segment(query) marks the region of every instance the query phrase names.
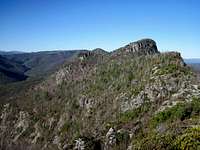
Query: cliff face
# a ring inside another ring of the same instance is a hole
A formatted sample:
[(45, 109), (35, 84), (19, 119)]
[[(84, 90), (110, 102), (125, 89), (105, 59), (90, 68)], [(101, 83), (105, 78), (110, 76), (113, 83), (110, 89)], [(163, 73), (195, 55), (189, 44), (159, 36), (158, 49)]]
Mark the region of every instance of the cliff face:
[(131, 53), (137, 55), (147, 55), (158, 54), (159, 52), (157, 48), (156, 42), (154, 40), (150, 39), (144, 39), (134, 42), (130, 43), (127, 45), (123, 47), (122, 47), (115, 51), (115, 53)]
[(163, 53), (159, 53), (156, 44), (153, 40), (146, 39), (131, 43), (109, 54), (100, 50), (101, 53), (95, 51), (87, 52), (80, 54), (71, 61), (67, 63), (54, 74), (50, 76), (41, 83), (23, 93), (13, 101), (1, 107), (0, 135), (2, 142), (2, 147), (11, 146), (20, 146), (21, 143), (27, 147), (49, 149), (75, 149), (80, 150), (84, 149), (93, 150), (103, 149), (108, 150), (145, 149), (178, 149), (192, 145), (198, 144), (199, 131), (200, 101), (200, 89), (194, 73), (184, 63), (179, 53), (175, 52)]

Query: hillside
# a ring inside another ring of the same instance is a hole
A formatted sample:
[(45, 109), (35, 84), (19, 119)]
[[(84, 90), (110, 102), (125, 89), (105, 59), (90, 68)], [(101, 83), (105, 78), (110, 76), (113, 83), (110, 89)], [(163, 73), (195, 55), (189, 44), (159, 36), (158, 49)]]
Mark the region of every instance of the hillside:
[(47, 74), (53, 72), (57, 67), (63, 63), (68, 59), (74, 55), (75, 54), (80, 52), (78, 51), (72, 50), (74, 51), (46, 51), (29, 53), (15, 54), (10, 55), (6, 55), (5, 57), (12, 61), (14, 61), (24, 65), (29, 68), (31, 68), (25, 74), (29, 76), (33, 76), (33, 77)]
[(27, 77), (28, 76), (24, 75), (24, 71), (25, 73), (29, 68), (14, 61), (10, 61), (10, 60), (0, 55), (0, 84), (3, 84), (12, 82), (25, 80)]
[(150, 39), (143, 39), (129, 44), (110, 53), (100, 49), (82, 52), (63, 64), (58, 70), (46, 78), (41, 82), (34, 85), (20, 93), (16, 97), (12, 97), (10, 102), (2, 105), (1, 109), (0, 132), (1, 148), (14, 149), (43, 149), (52, 150), (56, 149), (97, 150), (163, 149), (198, 149), (200, 141), (200, 128), (199, 123), (200, 117), (200, 85), (194, 72), (186, 65), (178, 52), (160, 53), (157, 48), (156, 42)]
[(0, 85), (2, 84), (11, 83), (18, 81), (22, 81), (28, 79), (42, 78), (49, 75), (55, 71), (66, 61), (67, 61), (74, 58), (73, 57), (77, 55), (81, 52), (83, 52), (86, 50), (73, 50), (69, 51), (46, 51), (29, 53), (17, 52), (13, 51), (9, 52), (5, 52), (1, 51), (0, 54), (2, 54), (1, 58), (0, 67), (1, 71), (0, 69), (1, 78)]

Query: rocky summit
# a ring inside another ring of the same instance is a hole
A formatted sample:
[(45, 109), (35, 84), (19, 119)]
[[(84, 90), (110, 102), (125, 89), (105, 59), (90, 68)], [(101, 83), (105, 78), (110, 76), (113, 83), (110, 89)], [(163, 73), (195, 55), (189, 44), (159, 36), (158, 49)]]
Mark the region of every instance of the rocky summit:
[(143, 55), (149, 55), (159, 53), (158, 49), (157, 48), (156, 42), (154, 40), (150, 39), (144, 39), (134, 42), (132, 42), (129, 44), (117, 50), (116, 49), (116, 53), (130, 53), (130, 52), (134, 54)]
[[(96, 49), (92, 51), (81, 51), (75, 55), (70, 60), (66, 60), (59, 68), (38, 82), (30, 80), (24, 81), (23, 83), (11, 85), (4, 85), (1, 89), (4, 93), (0, 109), (0, 149), (16, 149), (73, 150), (128, 150), (143, 149), (141, 150), (154, 149), (158, 150), (165, 149), (200, 149), (199, 145), (200, 141), (200, 86), (198, 75), (193, 70), (184, 63), (180, 53), (176, 52), (168, 52), (160, 53), (157, 48), (156, 42), (150, 39), (143, 39), (129, 44), (111, 52), (107, 52), (101, 49)], [(19, 90), (15, 91), (14, 85), (18, 87), (26, 87)], [(5, 95), (9, 89), (14, 89), (11, 94)]]

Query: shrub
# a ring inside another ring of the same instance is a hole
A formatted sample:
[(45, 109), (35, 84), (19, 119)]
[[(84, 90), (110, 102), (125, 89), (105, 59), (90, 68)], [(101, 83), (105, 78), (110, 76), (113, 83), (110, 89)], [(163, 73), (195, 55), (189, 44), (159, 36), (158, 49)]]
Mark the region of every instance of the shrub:
[(159, 149), (178, 150), (196, 150), (200, 149), (200, 126), (196, 126), (189, 129), (187, 129), (181, 134), (180, 135), (176, 135), (172, 133), (160, 134), (155, 132), (151, 132), (149, 133), (144, 137), (142, 137), (135, 139), (134, 140), (132, 144), (133, 144), (133, 149)]
[(125, 112), (120, 114), (119, 122), (122, 123), (126, 123), (131, 121), (140, 116), (140, 115), (145, 113), (149, 111), (150, 107), (150, 103), (149, 102), (145, 102), (141, 107), (131, 110)]
[(175, 106), (171, 108), (169, 108), (161, 112), (160, 112), (154, 116), (151, 122), (151, 123), (153, 126), (157, 126), (160, 123), (167, 121), (167, 120), (172, 121), (178, 119), (183, 120), (191, 117), (195, 115), (199, 115), (200, 113), (200, 100), (197, 98), (192, 98), (194, 99), (190, 102), (186, 103), (180, 103)]
[(163, 149), (170, 150), (168, 149), (173, 149), (173, 139), (174, 137), (170, 134), (163, 134), (163, 135), (155, 133), (156, 132), (151, 132), (153, 133), (149, 133), (146, 137), (142, 137), (138, 139), (133, 141), (134, 142), (133, 145), (133, 149), (146, 149), (144, 150), (152, 149), (157, 149), (155, 150)]
[(195, 150), (200, 149), (200, 126), (196, 126), (198, 127), (193, 127), (189, 129), (186, 130), (182, 135), (178, 136), (178, 137), (175, 142), (174, 146), (176, 149), (187, 150)]
[(120, 114), (120, 117), (119, 122), (126, 123), (124, 122), (128, 122), (136, 118), (136, 116), (137, 118), (139, 113), (138, 109), (133, 110), (127, 111), (125, 112)]
[(129, 134), (127, 131), (120, 131), (122, 132), (117, 132), (116, 137), (116, 145), (115, 149), (119, 150), (126, 149), (127, 149), (129, 142), (129, 137), (130, 139)]
[(164, 66), (159, 70), (158, 75), (162, 75), (171, 73), (175, 72), (178, 68), (179, 67), (175, 64), (169, 64), (165, 66)]

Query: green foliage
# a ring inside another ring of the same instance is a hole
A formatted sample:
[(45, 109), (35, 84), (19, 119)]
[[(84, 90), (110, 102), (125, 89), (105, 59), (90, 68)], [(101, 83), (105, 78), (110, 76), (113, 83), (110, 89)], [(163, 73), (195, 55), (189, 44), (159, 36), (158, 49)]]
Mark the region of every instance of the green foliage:
[(165, 66), (164, 66), (159, 70), (158, 75), (168, 74), (171, 73), (175, 72), (178, 68), (179, 67), (175, 64), (169, 64)]
[(180, 103), (175, 106), (171, 108), (169, 108), (161, 112), (160, 112), (154, 116), (151, 122), (151, 123), (153, 126), (157, 126), (160, 123), (167, 121), (167, 120), (172, 121), (178, 119), (183, 120), (192, 116), (196, 115), (200, 115), (200, 99), (196, 98), (192, 98), (194, 99), (190, 102), (186, 103)]
[(128, 122), (136, 118), (137, 116), (138, 118), (139, 113), (139, 109), (134, 109), (136, 110), (127, 111), (123, 113), (120, 114), (120, 118), (119, 122), (124, 123)]
[(72, 125), (70, 122), (65, 122), (65, 123), (62, 127), (60, 132), (63, 133), (67, 132), (70, 128)]
[(40, 101), (44, 101), (52, 99), (51, 98), (51, 97), (48, 91), (39, 91), (34, 95), (35, 97), (34, 96), (35, 100)]
[(181, 74), (181, 73), (185, 75), (191, 75), (193, 74), (190, 68), (188, 67), (181, 66), (180, 64), (170, 62), (166, 64), (164, 62), (163, 64), (160, 68), (156, 74), (157, 75), (173, 74), (177, 76)]
[(119, 131), (121, 132), (117, 132), (115, 136), (116, 138), (116, 144), (114, 148), (116, 150), (120, 150), (127, 149), (129, 142), (130, 139), (129, 134), (127, 131)]
[(200, 149), (200, 126), (196, 126), (186, 130), (182, 135), (178, 136), (174, 144), (174, 147), (176, 147), (176, 149), (185, 150), (196, 150)]
[(179, 135), (175, 135), (174, 133), (168, 133), (160, 134), (155, 132), (151, 132), (147, 134), (147, 135), (133, 140), (133, 149), (158, 149), (177, 150), (198, 150), (200, 147), (200, 126), (196, 126), (185, 130), (184, 132)]
[(132, 146), (133, 144), (133, 149), (141, 149), (143, 150), (154, 149), (158, 150), (163, 149), (170, 150), (168, 149), (173, 149), (173, 143), (174, 137), (170, 134), (159, 134), (155, 132), (152, 132), (147, 135), (148, 136), (143, 136), (133, 140)]
[(149, 102), (145, 102), (141, 107), (131, 110), (129, 110), (125, 112), (120, 114), (119, 121), (119, 123), (126, 123), (132, 121), (136, 118), (137, 118), (141, 115), (142, 115), (150, 110), (150, 104)]
[(142, 91), (144, 87), (142, 86), (144, 85), (141, 85), (137, 86), (131, 89), (132, 94), (136, 96), (137, 95)]

